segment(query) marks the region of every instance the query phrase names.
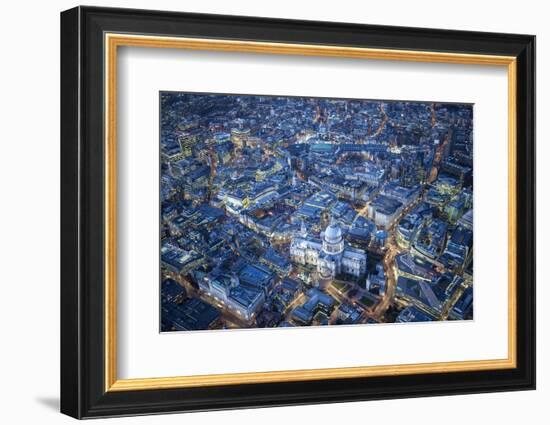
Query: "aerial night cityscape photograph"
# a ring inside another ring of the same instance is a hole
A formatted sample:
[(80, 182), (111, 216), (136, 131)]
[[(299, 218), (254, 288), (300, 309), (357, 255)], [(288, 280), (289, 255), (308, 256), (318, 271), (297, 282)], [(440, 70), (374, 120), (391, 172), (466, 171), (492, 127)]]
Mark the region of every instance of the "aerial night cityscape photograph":
[(160, 92), (160, 332), (180, 331), (419, 322), (473, 319), (473, 105), (428, 101), (379, 100), (174, 92)]

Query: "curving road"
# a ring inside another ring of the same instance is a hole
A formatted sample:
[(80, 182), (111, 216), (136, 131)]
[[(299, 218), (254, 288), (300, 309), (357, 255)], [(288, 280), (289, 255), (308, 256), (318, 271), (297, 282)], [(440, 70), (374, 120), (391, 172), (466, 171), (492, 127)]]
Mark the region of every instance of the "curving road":
[(395, 240), (395, 228), (402, 218), (408, 214), (420, 201), (423, 192), (421, 192), (421, 196), (409, 206), (403, 210), (399, 216), (394, 220), (388, 230), (387, 250), (383, 260), (384, 271), (386, 278), (386, 284), (384, 294), (381, 300), (375, 307), (371, 315), (374, 319), (379, 321), (384, 315), (394, 299), (397, 280), (397, 275), (395, 263), (395, 257), (399, 254), (403, 252), (403, 250), (399, 248)]

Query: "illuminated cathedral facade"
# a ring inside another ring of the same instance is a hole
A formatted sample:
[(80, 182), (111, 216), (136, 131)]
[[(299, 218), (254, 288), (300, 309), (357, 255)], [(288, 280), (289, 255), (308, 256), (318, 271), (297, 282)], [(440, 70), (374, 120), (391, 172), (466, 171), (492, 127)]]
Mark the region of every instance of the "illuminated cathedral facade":
[(324, 278), (333, 278), (341, 274), (347, 274), (358, 277), (364, 274), (366, 270), (367, 255), (364, 251), (350, 247), (345, 243), (340, 226), (332, 220), (323, 233), (321, 233), (320, 239), (309, 236), (303, 222), (300, 232), (292, 238), (290, 249), (290, 255), (293, 262), (297, 264), (304, 265), (315, 266), (320, 275)]

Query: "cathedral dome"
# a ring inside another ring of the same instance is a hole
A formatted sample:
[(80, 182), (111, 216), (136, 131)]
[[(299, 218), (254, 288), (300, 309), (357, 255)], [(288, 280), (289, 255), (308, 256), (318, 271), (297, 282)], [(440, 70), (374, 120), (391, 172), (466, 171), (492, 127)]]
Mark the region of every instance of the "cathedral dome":
[(339, 226), (335, 223), (331, 223), (326, 229), (324, 234), (324, 238), (326, 242), (333, 244), (337, 244), (341, 242), (342, 238), (342, 232)]
[(332, 219), (330, 225), (326, 229), (323, 236), (323, 244), (322, 242), (323, 252), (327, 255), (339, 255), (343, 253), (344, 249), (344, 242), (341, 229)]

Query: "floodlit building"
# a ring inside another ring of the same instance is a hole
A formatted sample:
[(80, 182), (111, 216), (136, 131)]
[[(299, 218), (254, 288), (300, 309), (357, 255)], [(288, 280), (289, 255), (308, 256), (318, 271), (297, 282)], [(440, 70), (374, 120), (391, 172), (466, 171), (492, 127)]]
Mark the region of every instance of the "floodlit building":
[(250, 129), (239, 129), (235, 128), (231, 130), (231, 140), (238, 148), (242, 148), (245, 147), (249, 139), (250, 133)]
[(290, 248), (290, 254), (292, 261), (299, 264), (316, 266), (319, 273), (325, 277), (334, 277), (339, 274), (343, 273), (352, 275), (358, 277), (365, 273), (367, 256), (365, 251), (347, 246), (343, 238), (342, 231), (338, 224), (331, 220), (331, 223), (321, 235), (321, 239), (309, 237), (303, 223), (300, 233), (295, 237), (293, 237)]
[(380, 194), (372, 201), (368, 207), (368, 217), (374, 221), (376, 225), (386, 228), (390, 227), (393, 222), (403, 209), (403, 204), (396, 200)]
[(237, 276), (225, 273), (215, 271), (198, 282), (200, 289), (209, 296), (213, 298), (231, 312), (246, 320), (251, 320), (259, 310), (265, 299), (265, 294), (262, 289), (243, 285)]

